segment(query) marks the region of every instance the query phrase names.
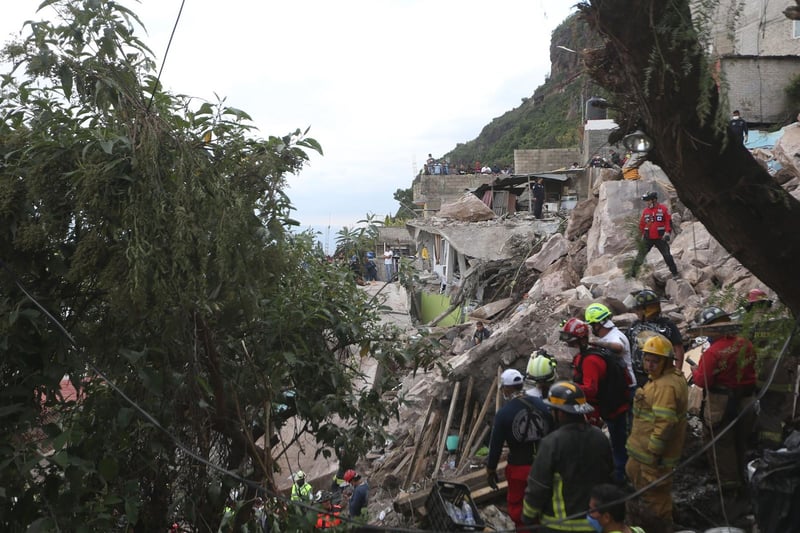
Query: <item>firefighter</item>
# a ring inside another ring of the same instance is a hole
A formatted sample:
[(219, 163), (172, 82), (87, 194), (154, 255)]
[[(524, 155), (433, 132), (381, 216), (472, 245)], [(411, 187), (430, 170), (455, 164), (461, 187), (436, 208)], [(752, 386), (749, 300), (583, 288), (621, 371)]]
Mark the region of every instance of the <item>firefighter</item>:
[[(529, 475), (524, 497), (522, 520), (525, 525), (542, 524), (536, 531), (545, 532), (558, 531), (591, 532), (595, 531), (585, 516), (585, 511), (593, 486), (611, 481), (612, 463), (610, 443), (601, 430), (586, 422), (585, 415), (594, 411), (580, 387), (569, 381), (558, 381), (551, 386), (546, 403), (552, 410), (558, 429), (546, 436), (541, 442)], [(578, 514), (580, 518), (566, 518)]]
[(342, 521), (340, 517), (342, 509), (341, 505), (334, 505), (332, 502), (332, 493), (328, 491), (321, 491), (317, 494), (316, 501), (323, 509), (317, 515), (316, 529), (330, 529), (341, 525)]
[(733, 526), (744, 519), (750, 508), (745, 476), (745, 459), (746, 447), (754, 426), (755, 418), (753, 406), (756, 383), (755, 361), (757, 357), (751, 341), (720, 328), (714, 333), (713, 325), (729, 321), (729, 315), (718, 307), (711, 306), (702, 310), (696, 321), (697, 325), (706, 327), (709, 334), (710, 345), (703, 353), (692, 375), (693, 383), (705, 390), (705, 404), (703, 412), (704, 436), (707, 441), (736, 419), (735, 425), (710, 448), (709, 460), (717, 474), (724, 501), (725, 512)]
[(675, 367), (682, 371), (684, 358), (684, 349), (682, 336), (677, 326), (669, 319), (661, 314), (662, 312), (660, 298), (655, 292), (649, 289), (644, 289), (635, 294), (633, 309), (638, 319), (628, 328), (628, 335), (632, 356), (634, 369), (639, 387), (643, 386), (647, 379), (647, 373), (643, 370), (641, 361), (642, 355), (641, 348), (649, 336), (654, 332), (661, 334), (671, 341), (675, 358)]
[(314, 496), (313, 492), (313, 488), (310, 484), (306, 482), (306, 478), (305, 474), (302, 470), (298, 470), (293, 476), (293, 483), (291, 491), (291, 501), (300, 501), (309, 503), (312, 502)]
[(557, 364), (556, 358), (544, 350), (540, 349), (533, 352), (530, 357), (526, 370), (525, 381), (533, 386), (525, 392), (529, 396), (539, 398), (547, 398), (550, 386), (558, 379)]
[[(657, 334), (648, 339), (643, 346), (643, 364), (648, 373), (649, 380), (643, 388), (637, 390), (634, 400), (632, 430), (627, 442), (628, 461), (625, 472), (637, 491), (670, 472), (679, 462), (684, 444), (687, 426), (688, 385), (684, 377), (674, 366), (674, 356), (671, 342), (664, 336)], [(672, 530), (672, 499), (671, 495), (672, 477), (668, 478), (643, 493), (639, 499), (629, 501), (629, 513), (633, 521), (639, 523), (650, 533)]]

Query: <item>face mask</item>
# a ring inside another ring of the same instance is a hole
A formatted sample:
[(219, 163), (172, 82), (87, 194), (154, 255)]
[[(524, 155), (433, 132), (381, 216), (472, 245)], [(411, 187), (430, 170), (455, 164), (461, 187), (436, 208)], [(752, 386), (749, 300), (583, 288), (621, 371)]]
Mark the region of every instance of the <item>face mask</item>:
[(603, 533), (603, 527), (599, 522), (598, 520), (594, 518), (589, 515), (586, 516), (586, 517), (589, 524), (593, 529), (599, 533)]

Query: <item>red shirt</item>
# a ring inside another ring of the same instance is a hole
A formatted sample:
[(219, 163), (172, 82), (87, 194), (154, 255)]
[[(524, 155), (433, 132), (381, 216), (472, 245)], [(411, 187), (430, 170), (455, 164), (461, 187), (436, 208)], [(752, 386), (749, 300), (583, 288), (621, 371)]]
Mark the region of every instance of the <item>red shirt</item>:
[(693, 371), (693, 383), (701, 388), (723, 387), (732, 389), (756, 385), (756, 375), (754, 365), (756, 357), (752, 343), (745, 338), (734, 336), (724, 336), (715, 340), (703, 353), (697, 366)]
[[(595, 415), (599, 415), (600, 411), (600, 404), (601, 388), (606, 389), (607, 385), (605, 382), (608, 368), (605, 361), (602, 356), (590, 353), (586, 354), (578, 353), (573, 360), (573, 378), (575, 382), (583, 391), (587, 402), (595, 408)], [(608, 418), (613, 419), (622, 413), (628, 410), (629, 404), (625, 402), (608, 415)], [(624, 394), (624, 391), (603, 391), (607, 394), (612, 395)]]
[(639, 225), (639, 229), (643, 237), (655, 240), (661, 239), (664, 233), (671, 233), (671, 217), (666, 206), (657, 203), (653, 208), (646, 207), (642, 213)]

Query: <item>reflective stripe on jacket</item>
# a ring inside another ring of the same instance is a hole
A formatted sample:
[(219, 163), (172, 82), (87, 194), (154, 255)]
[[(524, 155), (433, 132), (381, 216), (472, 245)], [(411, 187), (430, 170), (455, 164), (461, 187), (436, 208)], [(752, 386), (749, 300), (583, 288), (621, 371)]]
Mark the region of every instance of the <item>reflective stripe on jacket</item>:
[(687, 426), (688, 384), (683, 376), (676, 368), (668, 367), (658, 379), (649, 381), (645, 386), (636, 392), (633, 407), (633, 425), (626, 447), (629, 456), (644, 464), (653, 465), (674, 466), (679, 462), (683, 448)]

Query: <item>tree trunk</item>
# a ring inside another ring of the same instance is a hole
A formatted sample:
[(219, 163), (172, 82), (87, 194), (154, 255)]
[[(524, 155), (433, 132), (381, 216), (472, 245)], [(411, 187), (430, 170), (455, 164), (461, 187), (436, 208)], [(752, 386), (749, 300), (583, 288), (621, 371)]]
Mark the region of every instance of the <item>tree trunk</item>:
[(773, 289), (797, 317), (800, 312), (800, 287), (793, 268), (800, 263), (800, 203), (775, 182), (742, 145), (727, 135), (727, 109), (720, 109), (720, 95), (692, 22), (688, 0), (591, 0), (581, 7), (588, 24), (606, 38), (606, 49), (587, 51), (584, 55), (588, 70), (595, 81), (615, 95), (613, 105), (619, 106), (620, 136), (640, 126), (652, 137), (654, 146), (647, 158), (661, 167), (669, 177), (680, 199), (730, 253), (759, 279)]

